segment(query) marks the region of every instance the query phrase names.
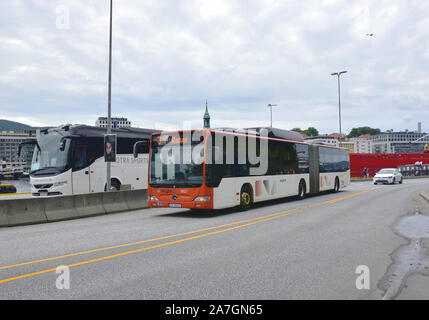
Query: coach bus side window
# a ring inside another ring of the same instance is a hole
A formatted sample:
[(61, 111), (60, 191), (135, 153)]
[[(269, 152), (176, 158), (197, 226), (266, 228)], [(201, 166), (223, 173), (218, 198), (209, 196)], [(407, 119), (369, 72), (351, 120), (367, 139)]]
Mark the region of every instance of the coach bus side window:
[(81, 146), (77, 146), (74, 148), (73, 161), (73, 169), (75, 170), (79, 170), (84, 168), (87, 167), (87, 156), (86, 147)]

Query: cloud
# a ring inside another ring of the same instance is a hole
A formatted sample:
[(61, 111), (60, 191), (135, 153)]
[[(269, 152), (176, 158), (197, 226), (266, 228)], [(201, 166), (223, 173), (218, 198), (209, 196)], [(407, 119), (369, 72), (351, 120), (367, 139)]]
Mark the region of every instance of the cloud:
[[(314, 126), (322, 132), (338, 132), (338, 95), (336, 78), (329, 76), (334, 71), (349, 70), (341, 79), (342, 119), (343, 132), (357, 126), (369, 125), (383, 129), (414, 129), (417, 122), (423, 122), (423, 129), (429, 130), (429, 125), (423, 120), (429, 118), (429, 97), (427, 71), (429, 66), (428, 27), (429, 5), (421, 1), (365, 0), (353, 3), (340, 0), (280, 1), (276, 0), (234, 1), (225, 0), (151, 1), (123, 0), (114, 2), (112, 108), (114, 115), (128, 117), (134, 125), (179, 128), (187, 121), (200, 128), (207, 98), (213, 126), (248, 127), (269, 124), (268, 102), (278, 104), (273, 110), (275, 126), (286, 128)], [(3, 0), (0, 5), (0, 69), (0, 118), (25, 119), (29, 124), (58, 125), (66, 122), (93, 124), (98, 116), (105, 116), (107, 107), (107, 83), (109, 10), (107, 3), (93, 0)], [(67, 9), (69, 28), (58, 28), (59, 8)], [(369, 38), (365, 33), (375, 33)]]

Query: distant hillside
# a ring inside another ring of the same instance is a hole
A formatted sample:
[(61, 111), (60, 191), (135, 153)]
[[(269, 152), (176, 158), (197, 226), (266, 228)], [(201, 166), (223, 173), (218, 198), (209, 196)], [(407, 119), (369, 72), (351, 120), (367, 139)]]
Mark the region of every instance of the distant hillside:
[(27, 129), (32, 129), (32, 127), (28, 125), (22, 123), (6, 120), (1, 120), (0, 118), (0, 132), (7, 131), (7, 132), (12, 131), (20, 133), (22, 130)]

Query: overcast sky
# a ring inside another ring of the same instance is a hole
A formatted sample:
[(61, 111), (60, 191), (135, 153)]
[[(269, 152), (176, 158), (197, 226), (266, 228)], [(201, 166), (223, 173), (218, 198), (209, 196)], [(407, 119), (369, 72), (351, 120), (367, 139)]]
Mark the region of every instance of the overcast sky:
[[(419, 121), (423, 122), (423, 131), (429, 131), (429, 1), (425, 0), (309, 0), (303, 1), (271, 0), (114, 0), (112, 115), (128, 117), (135, 126), (163, 128), (201, 127), (206, 98), (208, 103), (212, 127), (244, 127), (269, 125), (270, 119), (268, 104), (278, 104), (273, 110), (273, 126), (287, 129), (314, 126), (322, 133), (338, 132), (338, 100), (337, 79), (330, 73), (345, 70), (349, 71), (341, 79), (343, 133), (347, 133), (354, 127), (367, 125), (385, 130), (416, 129)], [(109, 0), (0, 0), (0, 118), (18, 121), (33, 125), (58, 125), (66, 123), (94, 124), (98, 117), (107, 115)]]

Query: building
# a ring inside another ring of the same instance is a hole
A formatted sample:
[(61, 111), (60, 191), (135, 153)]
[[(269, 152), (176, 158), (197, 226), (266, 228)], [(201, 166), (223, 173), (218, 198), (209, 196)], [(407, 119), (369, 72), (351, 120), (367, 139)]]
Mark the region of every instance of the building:
[(32, 153), (26, 152), (23, 158), (18, 156), (19, 145), (23, 142), (29, 139), (37, 139), (30, 131), (26, 133), (4, 132), (0, 132), (0, 160), (5, 160), (7, 165), (18, 166), (22, 166), (26, 167), (31, 163)]
[(338, 134), (331, 134), (329, 135), (322, 135), (318, 136), (306, 137), (304, 138), (307, 143), (314, 144), (318, 144), (329, 145), (331, 146), (344, 148), (348, 149), (350, 153), (354, 153), (356, 148), (356, 144), (354, 140), (348, 139), (343, 136), (341, 136), (342, 138), (340, 142), (340, 135)]
[(210, 127), (210, 116), (208, 111), (208, 107), (207, 100), (206, 101), (206, 107), (204, 117), (203, 116), (204, 129), (209, 129)]
[(351, 138), (350, 141), (354, 141), (355, 145), (355, 148), (354, 153), (372, 153), (372, 144), (371, 135), (367, 134), (366, 135), (362, 135), (358, 137), (354, 138)]
[(372, 146), (372, 153), (423, 153), (426, 145), (429, 141), (429, 136), (425, 133), (415, 131), (411, 131), (395, 132), (392, 130), (375, 135), (372, 135), (370, 139)]
[(321, 144), (334, 146), (338, 147), (339, 146), (339, 142), (338, 137), (330, 135), (319, 135), (321, 136), (316, 136), (304, 137), (304, 138), (307, 143), (314, 144)]
[[(117, 128), (127, 128), (131, 127), (131, 122), (126, 118), (111, 118), (111, 128), (115, 127), (114, 126), (115, 121), (116, 122)], [(108, 126), (108, 121), (107, 117), (100, 117), (96, 120), (95, 125), (96, 127), (107, 128)]]

